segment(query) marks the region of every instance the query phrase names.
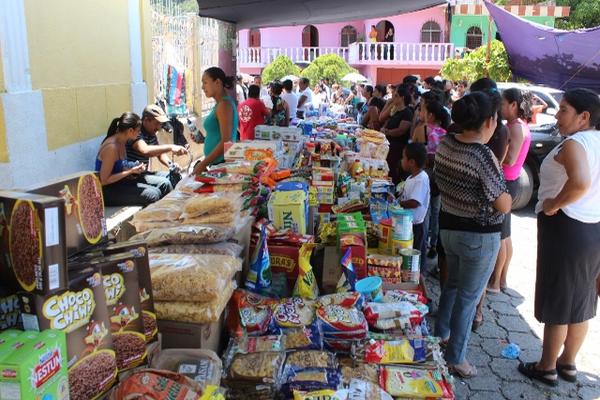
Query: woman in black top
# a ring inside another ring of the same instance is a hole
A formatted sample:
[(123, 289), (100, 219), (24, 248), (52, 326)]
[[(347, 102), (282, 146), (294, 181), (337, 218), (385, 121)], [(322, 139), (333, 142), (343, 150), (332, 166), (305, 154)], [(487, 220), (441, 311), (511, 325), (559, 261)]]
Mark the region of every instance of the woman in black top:
[(391, 100), (385, 106), (380, 115), (380, 121), (383, 125), (381, 132), (385, 134), (390, 144), (390, 150), (388, 154), (387, 160), (390, 171), (390, 175), (394, 184), (398, 184), (400, 180), (400, 162), (403, 150), (409, 139), (411, 125), (413, 117), (413, 111), (409, 106), (411, 99), (410, 93), (407, 85), (401, 83), (393, 93)]

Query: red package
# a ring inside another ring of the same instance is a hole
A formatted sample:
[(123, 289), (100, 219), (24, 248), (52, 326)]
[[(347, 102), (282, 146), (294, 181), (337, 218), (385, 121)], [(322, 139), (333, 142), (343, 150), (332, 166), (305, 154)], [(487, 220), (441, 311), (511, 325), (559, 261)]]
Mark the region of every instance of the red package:
[[(251, 307), (259, 309), (263, 308), (270, 308), (271, 305), (276, 303), (276, 300), (247, 291), (243, 289), (236, 289), (231, 297), (229, 301), (226, 320), (227, 327), (231, 335), (236, 337), (243, 336), (246, 332), (246, 328), (242, 322), (242, 313), (244, 309)], [(256, 318), (257, 324), (251, 324), (252, 329), (260, 329), (260, 318)], [(251, 314), (246, 315), (251, 317)]]
[(193, 398), (200, 398), (203, 394), (203, 390), (199, 383), (183, 375), (168, 371), (160, 370), (147, 369), (133, 374), (122, 381), (113, 391), (110, 396), (110, 400), (151, 399), (186, 400)]

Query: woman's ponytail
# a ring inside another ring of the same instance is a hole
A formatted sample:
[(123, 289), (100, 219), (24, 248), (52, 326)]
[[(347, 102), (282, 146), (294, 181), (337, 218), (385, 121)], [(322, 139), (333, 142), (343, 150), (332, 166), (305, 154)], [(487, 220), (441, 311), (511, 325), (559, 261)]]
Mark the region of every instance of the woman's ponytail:
[(128, 129), (136, 129), (141, 127), (141, 121), (140, 117), (136, 114), (131, 112), (125, 112), (119, 117), (113, 119), (109, 127), (105, 138), (103, 142), (110, 137), (120, 132), (126, 131)]

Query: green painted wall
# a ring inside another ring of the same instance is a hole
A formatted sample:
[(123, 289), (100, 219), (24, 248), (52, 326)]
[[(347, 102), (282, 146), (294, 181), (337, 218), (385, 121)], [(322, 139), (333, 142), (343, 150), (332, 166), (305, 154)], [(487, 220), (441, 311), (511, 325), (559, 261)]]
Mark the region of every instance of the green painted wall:
[[(487, 37), (488, 31), (488, 16), (480, 15), (455, 15), (452, 17), (451, 32), (451, 42), (457, 47), (464, 47), (466, 44), (466, 34), (468, 29), (473, 26), (476, 26), (480, 28), (483, 34), (483, 39), (482, 43), (486, 43), (488, 39)], [(529, 16), (524, 19), (548, 26), (554, 27), (555, 18), (550, 16)], [(492, 38), (494, 38), (496, 34), (496, 27), (493, 23), (492, 30)]]

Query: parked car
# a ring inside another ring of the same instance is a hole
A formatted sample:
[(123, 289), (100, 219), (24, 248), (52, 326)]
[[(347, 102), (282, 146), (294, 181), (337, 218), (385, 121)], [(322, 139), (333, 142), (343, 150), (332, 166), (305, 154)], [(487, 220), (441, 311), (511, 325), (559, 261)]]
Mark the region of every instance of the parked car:
[(539, 86), (520, 83), (504, 82), (498, 83), (498, 88), (501, 92), (506, 89), (511, 88), (516, 88), (525, 91), (529, 91), (542, 100), (548, 105), (542, 112), (537, 115), (536, 125), (546, 125), (555, 123), (555, 116), (559, 108), (559, 104), (562, 99), (564, 92), (561, 90), (543, 86)]
[(519, 186), (517, 194), (513, 200), (513, 210), (521, 209), (525, 207), (529, 204), (539, 185), (539, 172), (542, 161), (551, 150), (563, 140), (557, 130), (555, 116), (557, 112), (564, 93), (562, 90), (541, 86), (509, 82), (498, 82), (498, 88), (501, 92), (506, 89), (511, 88), (516, 88), (525, 91), (530, 91), (545, 102), (547, 106), (542, 112), (537, 115), (537, 120), (535, 125), (530, 125), (532, 137), (530, 146), (527, 157), (519, 178)]

